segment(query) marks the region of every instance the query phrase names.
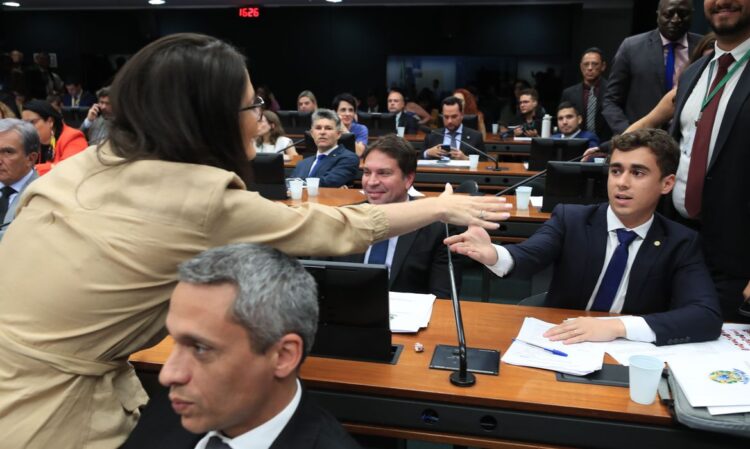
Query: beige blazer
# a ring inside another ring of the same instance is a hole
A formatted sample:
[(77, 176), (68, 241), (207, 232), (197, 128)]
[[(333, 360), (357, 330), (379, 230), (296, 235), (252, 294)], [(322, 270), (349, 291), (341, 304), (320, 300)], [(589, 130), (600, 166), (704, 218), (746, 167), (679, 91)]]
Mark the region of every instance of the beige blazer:
[(243, 182), (231, 172), (207, 166), (157, 161), (121, 162), (105, 144), (98, 155), (94, 146), (63, 162), (29, 187), (18, 209), (17, 218), (0, 245), (0, 423), (3, 433), (2, 447), (27, 448), (118, 448), (138, 420), (138, 407), (146, 403), (147, 397), (127, 360), (128, 355), (162, 340), (169, 296), (175, 285), (177, 264), (208, 248), (235, 242), (262, 242), (294, 255), (332, 256), (365, 251), (372, 242), (384, 238), (389, 227), (383, 213), (368, 205), (334, 208), (312, 204), (290, 207), (263, 199), (257, 193), (245, 191)]

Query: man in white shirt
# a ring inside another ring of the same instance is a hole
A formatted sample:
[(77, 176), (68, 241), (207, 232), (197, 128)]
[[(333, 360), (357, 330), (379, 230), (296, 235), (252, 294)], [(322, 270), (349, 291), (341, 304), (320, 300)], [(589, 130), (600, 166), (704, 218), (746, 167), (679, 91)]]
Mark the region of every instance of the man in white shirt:
[(155, 413), (146, 418), (148, 408), (125, 448), (148, 442), (142, 447), (187, 449), (350, 448), (359, 447), (328, 412), (316, 406), (304, 393), (297, 376), (300, 365), (312, 347), (318, 322), (317, 288), (314, 280), (297, 261), (272, 248), (254, 244), (235, 244), (209, 250), (182, 264), (179, 269), (179, 282), (172, 296), (166, 320), (167, 329), (174, 340), (174, 347), (159, 376), (160, 383), (168, 387), (172, 409), (180, 416), (182, 428), (170, 429), (168, 425), (154, 425), (151, 418), (164, 420), (168, 418)]
[(503, 247), (492, 245), (487, 232), (472, 227), (465, 233), (446, 240), (454, 250), (487, 265), (495, 274), (528, 277), (552, 264), (556, 268), (544, 306), (640, 315), (607, 320), (584, 317), (568, 320), (549, 330), (544, 336), (569, 343), (588, 341), (607, 341), (620, 338), (654, 343), (658, 345), (705, 341), (718, 338), (722, 324), (716, 292), (702, 257), (697, 233), (654, 212), (659, 199), (673, 189), (679, 151), (674, 141), (662, 130), (642, 129), (613, 138), (608, 183), (609, 204), (587, 205), (558, 204), (549, 220), (531, 237), (523, 243)]
[(0, 120), (0, 238), (1, 240), (8, 226), (13, 221), (21, 195), (28, 185), (39, 176), (34, 169), (34, 165), (37, 161), (40, 144), (39, 136), (34, 126), (21, 120), (8, 118)]

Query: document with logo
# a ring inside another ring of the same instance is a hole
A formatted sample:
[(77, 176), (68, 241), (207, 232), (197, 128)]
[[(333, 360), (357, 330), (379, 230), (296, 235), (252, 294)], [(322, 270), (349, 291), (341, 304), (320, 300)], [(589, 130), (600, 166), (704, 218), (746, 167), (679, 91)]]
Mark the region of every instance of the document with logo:
[(714, 355), (705, 355), (698, 357), (694, 355), (685, 355), (668, 357), (667, 361), (677, 381), (684, 392), (691, 406), (695, 407), (728, 406), (750, 406), (750, 354), (739, 352)]

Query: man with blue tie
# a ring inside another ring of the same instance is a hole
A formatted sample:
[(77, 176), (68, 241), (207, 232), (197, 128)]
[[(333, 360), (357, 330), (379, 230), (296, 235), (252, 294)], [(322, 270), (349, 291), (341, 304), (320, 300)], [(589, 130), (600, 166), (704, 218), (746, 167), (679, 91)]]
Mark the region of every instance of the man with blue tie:
[(306, 158), (297, 164), (290, 176), (304, 179), (310, 177), (320, 178), (320, 187), (340, 187), (351, 183), (355, 178), (358, 172), (359, 158), (352, 152), (337, 144), (341, 134), (341, 122), (338, 116), (334, 111), (320, 108), (316, 110), (311, 116), (311, 133), (318, 150), (316, 155)]
[(13, 220), (21, 195), (28, 185), (39, 176), (34, 168), (38, 155), (40, 144), (38, 133), (33, 125), (17, 119), (1, 119), (0, 124), (0, 238), (1, 240), (8, 226)]
[(679, 151), (675, 141), (662, 130), (642, 129), (613, 138), (608, 181), (609, 204), (585, 205), (560, 204), (555, 208), (551, 217), (533, 236), (523, 243), (503, 247), (492, 245), (487, 233), (471, 227), (466, 233), (447, 239), (452, 249), (487, 265), (496, 275), (527, 277), (553, 264), (554, 273), (544, 306), (620, 313), (631, 316), (605, 320), (583, 317), (568, 320), (544, 333), (546, 337), (568, 343), (587, 341), (607, 341), (620, 338), (662, 345), (713, 340), (719, 336), (722, 324), (717, 294), (703, 259), (698, 233), (655, 213), (660, 197), (669, 193), (674, 186)]
[[(484, 145), (481, 133), (462, 124), (463, 118), (463, 105), (457, 97), (451, 96), (444, 99), (442, 103), (442, 118), (444, 127), (426, 135), (423, 146), (423, 159), (450, 157), (452, 159), (464, 160), (468, 159), (468, 154), (474, 154), (473, 150), (466, 144), (476, 147), (483, 151)], [(451, 150), (443, 150), (444, 146), (449, 146)]]

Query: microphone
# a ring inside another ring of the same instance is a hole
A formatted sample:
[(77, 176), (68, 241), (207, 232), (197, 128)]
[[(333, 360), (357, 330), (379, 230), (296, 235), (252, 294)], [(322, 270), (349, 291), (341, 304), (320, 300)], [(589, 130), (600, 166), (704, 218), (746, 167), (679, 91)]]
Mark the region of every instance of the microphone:
[[(511, 186), (506, 188), (495, 195), (496, 196), (501, 196), (535, 179), (546, 174), (547, 168), (537, 173), (530, 177), (526, 178)], [(585, 155), (581, 155), (567, 161), (565, 162), (576, 162), (582, 159)]]
[(289, 149), (301, 143), (305, 142), (305, 139), (303, 138), (296, 141), (294, 141), (289, 145), (286, 147), (276, 151), (276, 154), (284, 152)]
[[(494, 168), (486, 168), (486, 170), (495, 171), (500, 171), (507, 170), (507, 168), (499, 166), (499, 161), (495, 158), (465, 141), (461, 141), (460, 143), (466, 146), (475, 152), (485, 157), (496, 164)], [(420, 126), (420, 130), (426, 133), (430, 134), (434, 134), (439, 136), (444, 137), (444, 135), (424, 125)]]

